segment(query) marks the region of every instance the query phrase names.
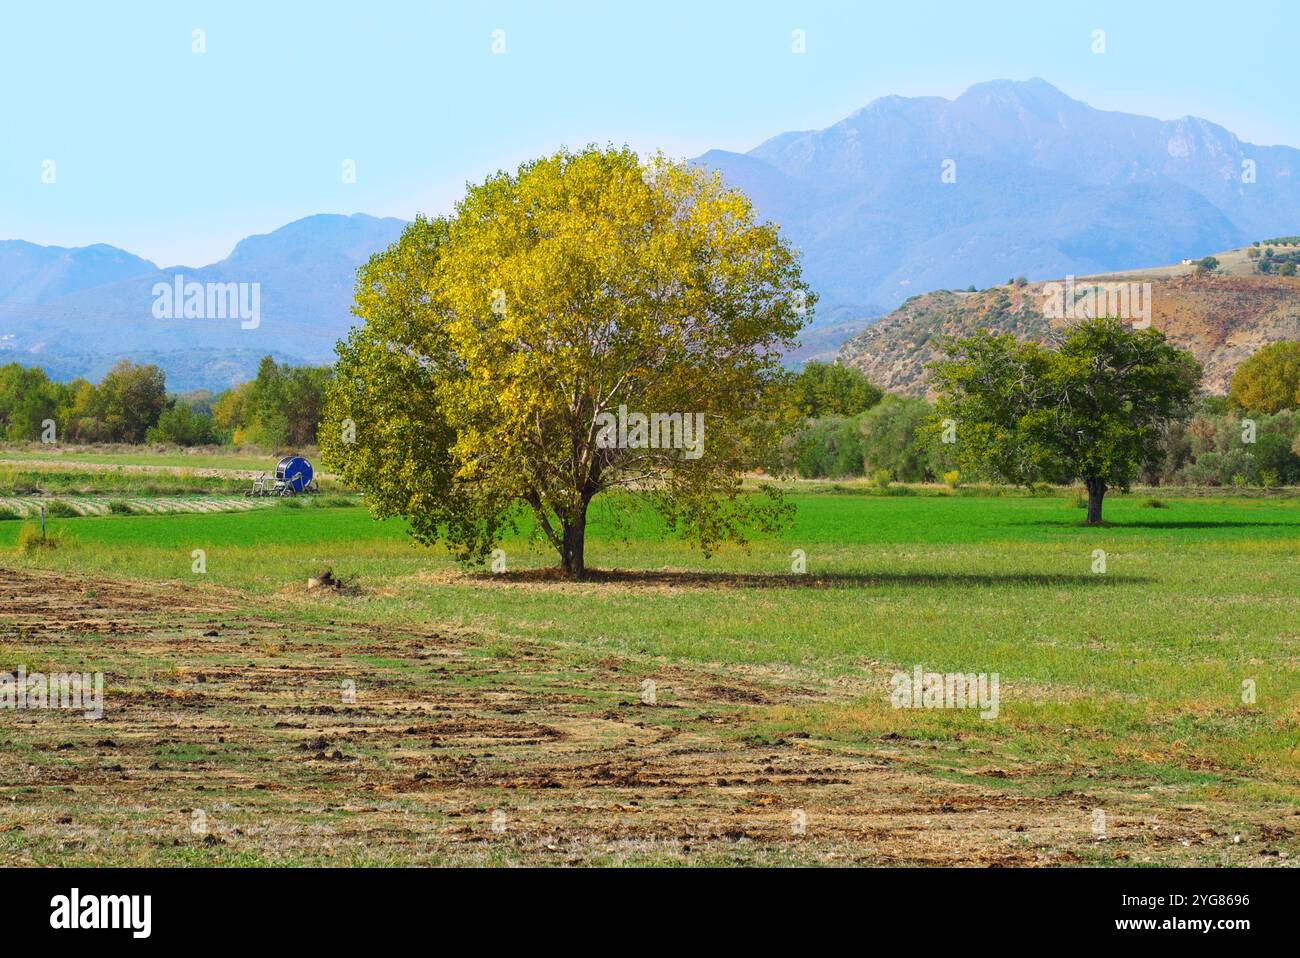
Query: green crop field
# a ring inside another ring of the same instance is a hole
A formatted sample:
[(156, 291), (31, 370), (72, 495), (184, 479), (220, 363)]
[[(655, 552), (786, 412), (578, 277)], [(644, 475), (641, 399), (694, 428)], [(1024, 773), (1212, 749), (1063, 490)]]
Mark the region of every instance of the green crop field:
[[(50, 520), (58, 548), (17, 550), (20, 522), (0, 523), (0, 556), (13, 572), (78, 583), (93, 598), (102, 583), (139, 582), (224, 611), (258, 616), (278, 637), (205, 652), (202, 641), (164, 641), (152, 631), (139, 659), (128, 642), (99, 660), (95, 638), (77, 631), (59, 636), (56, 648), (98, 661), (134, 694), (249, 659), (249, 667), (298, 668), (341, 656), (358, 679), (406, 687), (414, 698), (444, 692), (445, 676), (405, 657), (413, 635), (453, 635), (469, 649), (452, 657), (461, 687), (476, 687), (542, 659), (554, 664), (546, 689), (529, 688), (526, 701), (560, 694), (600, 703), (637, 701), (638, 678), (662, 676), (663, 693), (639, 721), (679, 732), (703, 721), (713, 747), (810, 750), (862, 771), (882, 763), (949, 797), (989, 796), (985, 815), (1023, 806), (1026, 820), (965, 850), (979, 862), (1003, 853), (1056, 861), (1270, 863), (1295, 857), (1300, 791), (1300, 499), (1129, 495), (1108, 499), (1105, 528), (1086, 528), (1071, 495), (885, 495), (823, 489), (791, 494), (797, 513), (788, 531), (705, 557), (668, 535), (651, 513), (596, 508), (587, 539), (591, 580), (573, 584), (551, 574), (555, 556), (532, 536), (527, 521), (502, 546), (503, 572), (463, 568), (444, 552), (412, 543), (401, 521), (375, 522), (364, 509), (336, 496), (244, 512), (90, 516)], [(998, 675), (999, 715), (989, 720), (970, 710), (892, 708), (889, 677), (915, 669)], [(804, 860), (849, 853), (860, 860), (947, 861), (943, 856), (868, 849), (851, 831), (790, 848), (775, 838), (741, 850), (743, 860)], [(677, 860), (645, 834), (631, 851), (590, 822), (568, 821), (550, 804), (531, 812), (558, 831), (606, 836), (580, 860)], [(352, 628), (351, 623), (392, 637), (330, 652), (332, 639), (295, 648), (292, 634)], [(482, 860), (480, 846), (448, 848), (431, 853), (394, 847), (383, 860)], [(321, 853), (297, 846), (290, 852), (243, 842), (247, 861), (319, 861)], [(38, 668), (51, 649), (22, 631), (3, 651)], [(1110, 810), (1123, 829), (1108, 843), (1093, 840), (1088, 817), (1094, 807)], [(487, 860), (530, 861), (539, 856), (517, 838)], [(794, 801), (777, 788), (752, 787), (764, 813)], [(454, 754), (491, 762), (503, 749), (469, 741)], [(344, 588), (309, 591), (305, 580), (328, 569)], [(707, 688), (745, 686), (720, 702), (699, 698), (700, 675)], [(227, 845), (185, 854), (235, 861)], [(485, 708), (501, 721), (513, 713), (500, 701)], [(742, 815), (747, 799), (736, 795), (723, 811)], [(32, 837), (0, 847), (19, 858)], [(708, 842), (692, 860), (709, 861), (720, 852)], [(227, 726), (239, 732), (251, 713), (241, 711)], [(37, 741), (9, 731), (9, 746)], [(678, 823), (693, 812), (672, 804)]]
[(126, 452), (94, 451), (27, 445), (0, 448), (0, 463), (10, 464), (36, 463), (73, 466), (86, 465), (114, 465), (164, 469), (199, 469), (253, 471), (268, 471), (275, 461), (269, 456), (234, 452), (189, 452), (181, 451), (159, 452)]

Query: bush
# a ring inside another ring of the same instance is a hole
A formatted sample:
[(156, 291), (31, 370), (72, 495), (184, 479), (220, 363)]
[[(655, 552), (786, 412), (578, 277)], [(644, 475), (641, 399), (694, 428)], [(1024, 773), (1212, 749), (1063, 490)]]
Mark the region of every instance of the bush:
[(18, 520), (22, 517), (18, 511), (10, 507), (0, 507), (0, 521)]
[(124, 514), (128, 515), (135, 514), (138, 510), (131, 504), (123, 500), (114, 500), (109, 503), (109, 511), (113, 514)]
[(1244, 485), (1254, 476), (1256, 467), (1254, 454), (1238, 448), (1226, 452), (1212, 451), (1204, 453), (1188, 466), (1185, 472), (1187, 478), (1192, 484), (1217, 487), (1236, 483), (1236, 477), (1242, 478), (1240, 485)]
[[(1255, 446), (1252, 452), (1257, 469), (1255, 476), (1262, 485), (1293, 484), (1300, 484), (1300, 457), (1293, 451), (1291, 437), (1285, 433), (1268, 431), (1258, 436)], [(1261, 432), (1272, 429), (1273, 421), (1261, 423)], [(1265, 473), (1271, 474), (1272, 482), (1264, 482)]]
[(69, 503), (62, 500), (52, 500), (45, 504), (45, 512), (47, 517), (58, 518), (72, 518), (79, 517), (81, 514), (76, 508)]
[(873, 471), (870, 478), (873, 485), (881, 489), (888, 489), (891, 481), (891, 475), (889, 470), (884, 468), (880, 468)]
[(943, 481), (949, 488), (956, 489), (960, 486), (960, 470), (952, 470), (943, 473)]
[(1168, 504), (1157, 498), (1148, 498), (1139, 504), (1140, 508), (1162, 509), (1169, 508)]

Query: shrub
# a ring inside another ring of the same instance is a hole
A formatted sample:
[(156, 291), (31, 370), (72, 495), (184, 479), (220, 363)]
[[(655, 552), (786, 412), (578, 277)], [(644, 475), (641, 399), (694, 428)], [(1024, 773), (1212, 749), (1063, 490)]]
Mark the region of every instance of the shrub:
[(1184, 470), (1187, 478), (1193, 485), (1222, 486), (1235, 482), (1235, 477), (1241, 477), (1243, 486), (1255, 472), (1255, 458), (1253, 454), (1237, 447), (1226, 452), (1210, 451), (1203, 453)]
[(16, 520), (23, 518), (18, 511), (10, 507), (0, 507), (0, 521)]
[(943, 481), (949, 488), (956, 489), (960, 486), (960, 470), (952, 470), (943, 473)]
[[(1260, 434), (1252, 452), (1257, 468), (1255, 476), (1261, 485), (1295, 484), (1300, 483), (1300, 458), (1292, 449), (1293, 439), (1289, 433), (1292, 426), (1289, 421), (1295, 413), (1282, 413), (1260, 422)], [(1272, 475), (1272, 483), (1264, 481), (1265, 472)], [(1275, 427), (1281, 427), (1281, 431), (1274, 431)], [(1280, 421), (1285, 417), (1287, 422)]]
[(1169, 508), (1167, 503), (1157, 498), (1148, 498), (1139, 504), (1140, 508), (1162, 509)]
[(138, 511), (133, 505), (124, 500), (114, 500), (109, 502), (109, 511), (113, 514), (134, 514)]
[(872, 484), (878, 488), (883, 489), (888, 489), (890, 485), (891, 479), (890, 471), (884, 468), (880, 468), (873, 471), (870, 478)]
[(79, 517), (80, 513), (76, 508), (66, 501), (57, 500), (52, 500), (45, 504), (45, 510), (47, 517), (62, 518), (70, 518)]

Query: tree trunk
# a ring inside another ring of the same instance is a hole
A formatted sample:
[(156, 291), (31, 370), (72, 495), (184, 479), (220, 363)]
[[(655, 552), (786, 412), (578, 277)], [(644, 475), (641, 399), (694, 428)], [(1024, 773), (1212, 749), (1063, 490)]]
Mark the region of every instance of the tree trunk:
[(1088, 494), (1087, 525), (1102, 525), (1102, 508), (1103, 500), (1107, 487), (1105, 481), (1094, 478), (1085, 481)]
[(585, 527), (587, 504), (584, 500), (574, 511), (572, 515), (565, 518), (562, 529), (563, 533), (561, 554), (563, 570), (568, 577), (581, 580), (585, 574)]

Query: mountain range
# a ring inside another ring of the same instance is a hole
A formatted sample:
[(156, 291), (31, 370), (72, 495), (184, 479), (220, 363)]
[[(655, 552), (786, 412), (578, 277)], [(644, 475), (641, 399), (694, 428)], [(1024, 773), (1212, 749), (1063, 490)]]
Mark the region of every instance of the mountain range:
[[(986, 288), (1023, 274), (1031, 279), (1116, 271), (1196, 257), (1268, 237), (1300, 232), (1300, 149), (1247, 144), (1219, 125), (1191, 117), (1169, 121), (1091, 108), (1040, 79), (978, 83), (956, 98), (886, 96), (824, 130), (780, 133), (746, 153), (712, 150), (695, 159), (750, 195), (760, 215), (775, 222), (802, 253), (805, 277), (821, 297), (812, 325), (791, 361), (828, 356), (871, 323), (917, 294), (939, 289)], [(263, 354), (294, 363), (326, 363), (353, 321), (350, 309), (356, 267), (399, 237), (404, 221), (360, 215), (315, 215), (240, 242), (228, 258), (205, 267), (160, 267), (113, 246), (43, 247), (17, 240), (0, 241), (0, 357), (43, 366), (56, 378), (99, 377), (118, 357), (160, 364), (174, 389), (223, 388), (250, 377)], [(251, 329), (234, 319), (159, 319), (154, 313), (156, 283), (173, 283), (179, 274), (189, 283), (259, 283), (261, 320)]]
[[(169, 387), (179, 391), (199, 388), (220, 389), (250, 379), (264, 354), (294, 364), (330, 362), (335, 344), (355, 321), (350, 313), (356, 268), (397, 239), (406, 223), (399, 219), (319, 214), (270, 232), (241, 240), (227, 259), (204, 267), (157, 267), (154, 263), (106, 245), (77, 248), (42, 247), (20, 241), (0, 241), (0, 357), (43, 367), (58, 380), (81, 376), (97, 380), (118, 358), (157, 363), (167, 372)], [(256, 328), (245, 328), (238, 318), (160, 319), (154, 314), (156, 284), (174, 285), (177, 275), (186, 283), (210, 284), (239, 283), (258, 284), (259, 315)]]
[(1300, 224), (1300, 149), (1247, 144), (1219, 125), (1192, 117), (1168, 121), (1095, 109), (1038, 78), (1026, 81), (997, 80), (972, 86), (957, 98), (885, 96), (825, 130), (781, 133), (744, 154), (715, 150), (697, 158), (750, 196), (759, 212), (777, 223), (802, 251), (805, 276), (821, 295), (818, 313), (867, 318), (886, 313), (914, 295), (941, 288), (987, 287), (1022, 274), (1032, 279), (1098, 273), (1178, 261), (1295, 231)]

